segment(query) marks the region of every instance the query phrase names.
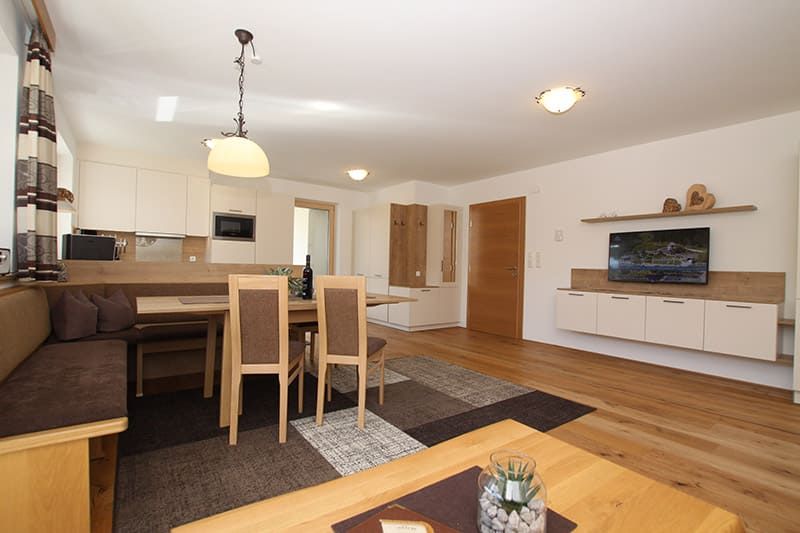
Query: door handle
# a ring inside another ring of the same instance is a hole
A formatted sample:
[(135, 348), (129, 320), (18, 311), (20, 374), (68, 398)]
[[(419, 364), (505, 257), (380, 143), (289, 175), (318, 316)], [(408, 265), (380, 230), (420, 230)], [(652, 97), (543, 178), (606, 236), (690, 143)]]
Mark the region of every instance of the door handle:
[(229, 208), (230, 213), (231, 212), (240, 213), (244, 212), (240, 209), (235, 209)]
[(519, 268), (515, 266), (512, 266), (508, 267), (504, 267), (505, 270), (513, 271), (517, 271), (518, 269)]

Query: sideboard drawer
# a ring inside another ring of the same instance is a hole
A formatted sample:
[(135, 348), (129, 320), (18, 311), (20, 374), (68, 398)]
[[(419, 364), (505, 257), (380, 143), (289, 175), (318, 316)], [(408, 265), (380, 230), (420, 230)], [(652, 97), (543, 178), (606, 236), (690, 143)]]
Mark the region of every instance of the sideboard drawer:
[(661, 344), (701, 350), (703, 346), (705, 304), (704, 300), (681, 298), (648, 296), (646, 302), (646, 320), (645, 337), (646, 341)]
[(706, 302), (704, 350), (719, 353), (773, 361), (777, 358), (777, 332), (778, 306), (774, 304), (761, 304), (710, 300)]
[(568, 290), (558, 290), (556, 297), (556, 328), (588, 333), (597, 333), (597, 293)]

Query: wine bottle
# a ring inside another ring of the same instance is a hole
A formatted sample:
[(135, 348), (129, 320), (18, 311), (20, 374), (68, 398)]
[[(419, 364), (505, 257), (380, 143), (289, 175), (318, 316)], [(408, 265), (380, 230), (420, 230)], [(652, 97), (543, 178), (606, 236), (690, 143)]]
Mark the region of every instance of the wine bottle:
[(311, 267), (311, 256), (306, 254), (306, 264), (302, 272), (303, 289), (302, 290), (302, 298), (307, 300), (313, 298), (313, 271)]

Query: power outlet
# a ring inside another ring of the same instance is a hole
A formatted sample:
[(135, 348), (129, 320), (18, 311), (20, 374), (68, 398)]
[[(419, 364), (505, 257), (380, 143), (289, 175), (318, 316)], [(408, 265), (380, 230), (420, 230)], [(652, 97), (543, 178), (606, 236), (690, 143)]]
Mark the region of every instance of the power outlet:
[(416, 271), (415, 274), (416, 277), (421, 277), (421, 271)]
[(191, 257), (190, 255), (188, 259), (190, 263), (194, 263), (197, 262), (197, 257), (193, 255)]
[(564, 231), (561, 229), (556, 229), (554, 235), (554, 240), (557, 242), (562, 242), (564, 239)]

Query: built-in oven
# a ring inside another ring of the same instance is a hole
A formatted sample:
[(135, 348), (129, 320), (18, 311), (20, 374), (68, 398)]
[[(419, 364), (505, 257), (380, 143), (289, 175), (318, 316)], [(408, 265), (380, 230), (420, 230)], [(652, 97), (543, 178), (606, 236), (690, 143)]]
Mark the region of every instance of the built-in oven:
[(250, 241), (255, 242), (255, 216), (240, 214), (236, 214), (213, 212), (213, 238), (219, 240)]

